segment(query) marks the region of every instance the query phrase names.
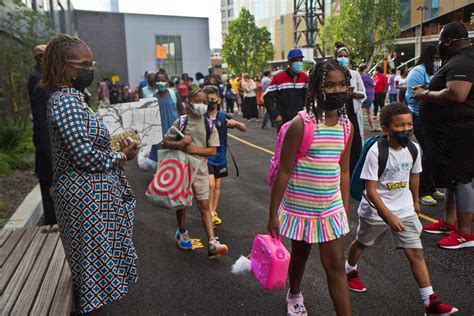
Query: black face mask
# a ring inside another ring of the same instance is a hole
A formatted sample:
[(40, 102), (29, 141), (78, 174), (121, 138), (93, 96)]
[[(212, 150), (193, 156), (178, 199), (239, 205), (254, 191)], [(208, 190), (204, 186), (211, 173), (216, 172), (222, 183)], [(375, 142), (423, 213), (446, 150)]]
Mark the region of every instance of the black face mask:
[(90, 85), (91, 85), (94, 79), (94, 69), (82, 69), (82, 68), (77, 70), (77, 77), (72, 79), (71, 78), (71, 83), (74, 88), (81, 91)]
[(322, 107), (324, 111), (330, 111), (337, 110), (341, 108), (345, 105), (347, 101), (348, 95), (346, 92), (337, 92), (335, 93), (331, 93), (325, 94), (325, 98), (322, 103), (323, 107)]
[(218, 105), (218, 102), (216, 101), (208, 101), (208, 111), (212, 111), (216, 109)]
[(413, 129), (409, 129), (411, 130), (402, 131), (392, 132), (391, 137), (393, 137), (396, 142), (401, 146), (404, 148), (407, 146), (410, 140), (410, 138), (413, 134)]

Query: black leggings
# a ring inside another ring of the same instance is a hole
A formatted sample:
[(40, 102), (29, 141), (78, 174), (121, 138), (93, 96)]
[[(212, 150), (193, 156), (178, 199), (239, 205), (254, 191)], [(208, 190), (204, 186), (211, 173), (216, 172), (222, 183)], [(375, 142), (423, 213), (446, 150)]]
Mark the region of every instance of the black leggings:
[(377, 116), (379, 107), (381, 109), (382, 109), (384, 105), (385, 94), (383, 93), (377, 93), (379, 94), (375, 94), (373, 103), (374, 105), (374, 116)]
[(414, 134), (420, 146), (423, 153), (421, 159), (422, 157), (422, 172), (420, 176), (420, 182), (419, 193), (420, 197), (428, 195), (432, 195), (436, 190), (436, 189), (433, 177), (433, 172), (429, 155), (430, 151), (426, 147), (427, 144), (425, 140), (426, 135), (424, 129), (424, 124), (417, 115), (413, 115)]

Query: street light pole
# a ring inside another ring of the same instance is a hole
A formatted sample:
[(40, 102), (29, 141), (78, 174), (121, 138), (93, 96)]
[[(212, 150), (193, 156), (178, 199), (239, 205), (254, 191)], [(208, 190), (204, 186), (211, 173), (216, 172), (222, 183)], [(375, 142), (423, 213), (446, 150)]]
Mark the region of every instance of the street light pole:
[[(419, 45), (418, 56), (422, 55), (421, 54), (422, 48), (423, 27), (424, 15), (424, 11), (428, 9), (429, 8), (425, 5), (421, 5), (416, 8), (417, 11), (420, 11), (420, 23), (419, 36), (419, 40), (418, 38)], [(416, 53), (415, 51), (415, 55), (417, 55)], [(415, 50), (416, 52), (416, 49)]]

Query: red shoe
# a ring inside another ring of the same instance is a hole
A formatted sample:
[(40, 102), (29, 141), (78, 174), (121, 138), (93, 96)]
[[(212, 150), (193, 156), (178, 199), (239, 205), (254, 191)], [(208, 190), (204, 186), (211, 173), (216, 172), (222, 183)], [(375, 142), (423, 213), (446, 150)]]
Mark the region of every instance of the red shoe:
[(464, 235), (460, 234), (457, 232), (452, 232), (449, 236), (439, 241), (438, 240), (438, 244), (441, 248), (450, 249), (458, 249), (463, 248), (474, 247), (474, 233)]
[(365, 286), (360, 279), (358, 275), (359, 274), (358, 270), (354, 270), (348, 273), (347, 274), (348, 281), (349, 287), (349, 289), (356, 292), (365, 292), (367, 291)]
[(424, 232), (434, 234), (449, 234), (455, 231), (456, 230), (456, 226), (455, 224), (451, 225), (447, 225), (443, 220), (439, 220), (438, 222), (428, 225), (424, 226), (423, 229)]
[(445, 304), (441, 302), (437, 299), (437, 295), (438, 294), (434, 293), (430, 295), (430, 302), (429, 306), (425, 307), (425, 315), (450, 315), (458, 312), (458, 308)]

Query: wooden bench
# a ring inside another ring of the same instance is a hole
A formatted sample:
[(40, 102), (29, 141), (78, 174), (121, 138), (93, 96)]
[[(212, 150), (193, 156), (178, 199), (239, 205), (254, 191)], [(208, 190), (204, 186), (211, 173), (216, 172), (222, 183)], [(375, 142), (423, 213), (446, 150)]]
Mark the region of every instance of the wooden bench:
[(70, 269), (66, 261), (62, 244), (60, 240), (57, 226), (37, 226), (29, 229), (0, 230), (0, 315), (69, 315), (73, 304), (72, 281)]

